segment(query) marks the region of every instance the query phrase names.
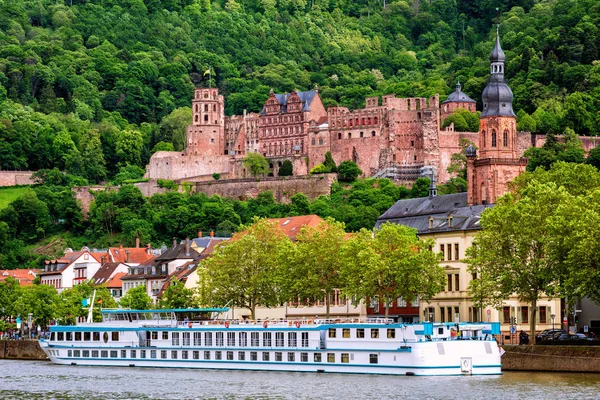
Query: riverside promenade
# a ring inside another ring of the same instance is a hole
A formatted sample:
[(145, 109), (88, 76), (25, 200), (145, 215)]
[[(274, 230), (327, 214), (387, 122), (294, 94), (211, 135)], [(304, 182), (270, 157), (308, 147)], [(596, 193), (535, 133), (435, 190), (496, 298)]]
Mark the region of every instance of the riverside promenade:
[[(587, 372), (600, 373), (600, 346), (528, 346), (507, 345), (502, 346), (506, 352), (502, 357), (502, 371), (571, 372)], [(44, 360), (48, 359), (39, 346), (37, 340), (0, 340), (0, 359), (37, 360)]]

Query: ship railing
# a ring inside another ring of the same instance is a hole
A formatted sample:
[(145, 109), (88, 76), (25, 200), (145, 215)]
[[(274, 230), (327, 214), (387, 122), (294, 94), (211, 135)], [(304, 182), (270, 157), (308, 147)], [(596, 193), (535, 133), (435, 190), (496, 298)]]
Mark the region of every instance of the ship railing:
[(255, 320), (243, 319), (220, 319), (193, 321), (177, 321), (177, 326), (183, 328), (213, 325), (260, 325), (295, 326), (299, 323), (303, 325), (344, 324), (356, 324), (360, 323), (379, 324), (391, 324), (395, 321), (390, 318), (383, 318), (379, 317), (373, 318), (361, 318), (357, 317), (351, 318), (323, 318), (315, 317), (313, 318), (281, 319), (259, 319)]

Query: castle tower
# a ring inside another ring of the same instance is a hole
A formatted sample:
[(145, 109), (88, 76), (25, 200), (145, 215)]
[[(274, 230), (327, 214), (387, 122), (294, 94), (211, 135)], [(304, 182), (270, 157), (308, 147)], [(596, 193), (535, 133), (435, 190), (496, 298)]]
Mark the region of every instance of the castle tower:
[(224, 101), (223, 96), (218, 94), (218, 88), (196, 88), (192, 102), (192, 125), (187, 126), (187, 144), (186, 153), (189, 155), (208, 155), (212, 156), (221, 155), (226, 155), (224, 131)]
[(498, 30), (497, 33), (495, 46), (490, 56), (491, 75), (487, 85), (482, 94), (483, 110), (480, 116), (479, 142), (480, 150), (479, 159), (474, 148), (470, 146), (467, 150), (467, 157), (468, 199), (469, 205), (480, 204), (494, 204), (497, 198), (503, 195), (508, 189), (508, 183), (525, 170), (528, 160), (519, 158), (517, 150), (516, 117), (512, 107), (513, 93), (506, 83), (504, 77), (505, 55), (501, 48)]
[(476, 102), (467, 95), (462, 91), (462, 85), (458, 82), (457, 82), (455, 91), (449, 95), (447, 99), (441, 103), (441, 120), (442, 122), (457, 109), (462, 108), (467, 110), (473, 113), (476, 111)]

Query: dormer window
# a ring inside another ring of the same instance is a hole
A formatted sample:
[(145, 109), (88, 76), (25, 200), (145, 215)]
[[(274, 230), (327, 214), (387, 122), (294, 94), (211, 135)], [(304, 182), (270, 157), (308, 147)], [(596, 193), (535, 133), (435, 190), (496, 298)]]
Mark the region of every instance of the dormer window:
[(433, 229), (433, 223), (434, 221), (433, 217), (429, 217), (428, 223), (428, 227), (429, 229)]

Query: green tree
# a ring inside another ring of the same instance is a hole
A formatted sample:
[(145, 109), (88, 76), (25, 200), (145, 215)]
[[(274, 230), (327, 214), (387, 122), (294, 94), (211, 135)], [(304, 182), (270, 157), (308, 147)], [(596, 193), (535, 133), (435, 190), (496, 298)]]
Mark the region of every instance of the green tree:
[(159, 299), (158, 302), (158, 308), (178, 309), (181, 308), (191, 308), (195, 306), (194, 292), (192, 289), (186, 288), (184, 283), (180, 281), (172, 281)]
[(346, 236), (343, 223), (337, 222), (330, 217), (315, 227), (303, 226), (296, 238), (295, 246), (288, 247), (288, 252), (281, 255), (281, 268), (279, 272), (280, 279), (288, 294), (288, 300), (299, 299), (307, 299), (314, 302), (324, 300), (326, 309), (326, 317), (330, 315), (331, 297), (334, 291), (343, 287), (339, 272), (343, 267), (342, 249), (346, 240)]
[(269, 173), (269, 164), (266, 158), (260, 154), (253, 152), (249, 152), (243, 160), (245, 168), (249, 170), (252, 176), (263, 175)]
[(131, 289), (130, 289), (120, 298), (119, 303), (120, 307), (127, 308), (137, 310), (146, 310), (154, 308), (153, 305), (152, 299), (147, 293), (145, 285), (141, 285)]
[(422, 240), (418, 238), (416, 229), (410, 228), (403, 225), (385, 223), (374, 234), (364, 229), (356, 236), (349, 240), (344, 250), (344, 261), (341, 265), (340, 274), (346, 285), (343, 291), (346, 296), (361, 299), (377, 299), (385, 305), (385, 316), (388, 317), (389, 310), (387, 306), (400, 297), (410, 302), (417, 298), (423, 301), (428, 301), (441, 291), (445, 284), (445, 272), (439, 264), (440, 256), (429, 249), (433, 247), (433, 240)]
[(590, 165), (594, 166), (595, 168), (600, 170), (600, 147), (597, 147), (589, 151), (588, 156), (585, 162)]
[(534, 181), (517, 194), (510, 193), (500, 198), (494, 207), (485, 211), (481, 218), (482, 229), (477, 235), (472, 245), (467, 251), (467, 261), (470, 273), (478, 273), (477, 285), (493, 289), (482, 293), (475, 284), (471, 285), (471, 289), (480, 301), (490, 304), (497, 304), (499, 300), (515, 295), (522, 301), (529, 303), (530, 337), (535, 337), (537, 303), (543, 295), (553, 296), (560, 292), (560, 277), (563, 276), (562, 265), (554, 258), (550, 257), (552, 241), (548, 228), (547, 221), (555, 216), (559, 205), (569, 201), (570, 196), (565, 188), (552, 183), (541, 183)]
[(152, 148), (151, 153), (152, 154), (153, 154), (159, 151), (173, 151), (175, 150), (173, 144), (169, 142), (160, 141)]
[(457, 177), (467, 180), (467, 166), (466, 149), (471, 145), (477, 149), (477, 148), (469, 139), (465, 138), (461, 138), (459, 141), (460, 152), (452, 154), (450, 164), (447, 169), (447, 172), (453, 174), (457, 174)]
[(328, 171), (333, 173), (337, 172), (337, 167), (330, 151), (325, 152), (325, 158), (323, 164), (322, 164)]
[(275, 223), (267, 220), (255, 218), (253, 223), (230, 242), (217, 248), (210, 256), (202, 262), (198, 270), (200, 278), (200, 292), (203, 305), (220, 306), (230, 305), (251, 310), (251, 319), (255, 319), (255, 310), (258, 305), (269, 307), (279, 304), (281, 300), (280, 286), (276, 279), (276, 273), (279, 267), (278, 255), (291, 245), (290, 240)]
[(308, 197), (303, 193), (297, 193), (291, 197), (291, 205), (290, 212), (294, 215), (306, 215), (310, 214), (310, 203)]
[(293, 174), (293, 166), (290, 160), (284, 160), (280, 168), (279, 167), (278, 175), (281, 176), (292, 176)]
[(338, 179), (343, 182), (353, 182), (357, 177), (363, 173), (361, 169), (353, 162), (348, 160), (341, 162), (337, 170), (338, 172)]

